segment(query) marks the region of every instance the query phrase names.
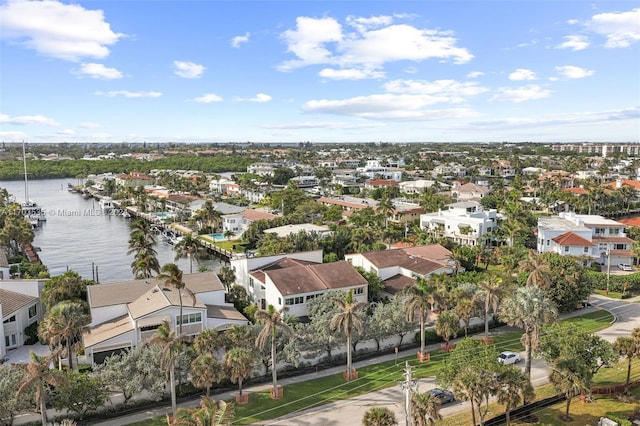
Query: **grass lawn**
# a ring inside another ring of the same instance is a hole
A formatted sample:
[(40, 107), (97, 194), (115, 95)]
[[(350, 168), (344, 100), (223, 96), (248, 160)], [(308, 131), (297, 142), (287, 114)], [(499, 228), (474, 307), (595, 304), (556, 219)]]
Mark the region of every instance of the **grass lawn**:
[[(359, 378), (351, 382), (345, 382), (341, 374), (337, 374), (303, 382), (285, 385), (283, 399), (272, 400), (268, 391), (251, 393), (249, 405), (235, 405), (235, 424), (250, 424), (257, 421), (263, 421), (294, 412), (396, 385), (403, 379), (405, 360), (412, 364), (415, 378), (435, 376), (447, 355), (443, 351), (431, 352), (431, 361), (424, 363), (419, 363), (414, 355), (369, 366), (358, 369)], [(589, 332), (593, 332), (606, 328), (613, 318), (607, 311), (600, 310), (566, 320), (577, 324)], [(522, 332), (518, 330), (501, 333), (495, 336), (495, 346), (498, 351), (507, 350), (519, 351), (523, 350), (520, 340)], [(163, 418), (136, 423), (140, 426), (166, 424)]]
[(229, 240), (231, 241), (225, 240), (221, 241), (215, 240), (205, 235), (201, 235), (197, 237), (209, 243), (219, 247), (226, 250), (236, 252), (244, 252), (245, 248), (246, 242), (239, 240)]

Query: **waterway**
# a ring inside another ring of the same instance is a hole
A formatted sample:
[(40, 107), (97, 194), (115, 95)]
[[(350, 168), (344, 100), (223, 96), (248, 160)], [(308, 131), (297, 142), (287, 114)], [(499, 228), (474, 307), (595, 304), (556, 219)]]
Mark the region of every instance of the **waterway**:
[[(67, 183), (77, 184), (76, 179), (48, 179), (46, 180), (30, 180), (28, 184), (29, 198), (43, 207), (47, 220), (35, 229), (35, 237), (33, 245), (41, 250), (38, 254), (53, 276), (59, 275), (68, 270), (74, 270), (87, 279), (94, 279), (96, 272), (100, 283), (124, 281), (134, 279), (131, 270), (132, 255), (127, 255), (131, 219), (126, 219), (119, 215), (103, 213), (96, 199), (85, 199), (79, 194), (69, 193)], [(175, 262), (175, 253), (172, 246), (162, 241), (158, 235), (156, 248), (160, 265), (176, 262), (184, 273), (189, 273), (189, 260), (184, 257)], [(25, 202), (25, 181), (0, 181), (0, 188), (6, 188), (17, 202)], [(199, 265), (204, 265), (210, 270), (217, 271), (222, 264), (217, 258), (209, 257), (193, 261), (193, 271), (197, 272)]]

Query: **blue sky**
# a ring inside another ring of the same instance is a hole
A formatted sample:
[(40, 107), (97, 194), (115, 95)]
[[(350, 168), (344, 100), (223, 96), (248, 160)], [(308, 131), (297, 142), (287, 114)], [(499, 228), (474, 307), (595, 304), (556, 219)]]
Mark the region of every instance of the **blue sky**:
[(5, 141), (54, 142), (163, 142), (363, 142), (498, 141), (577, 142), (587, 141), (640, 142), (640, 7), (638, 2), (536, 1), (239, 1), (52, 1), (0, 0), (0, 139)]

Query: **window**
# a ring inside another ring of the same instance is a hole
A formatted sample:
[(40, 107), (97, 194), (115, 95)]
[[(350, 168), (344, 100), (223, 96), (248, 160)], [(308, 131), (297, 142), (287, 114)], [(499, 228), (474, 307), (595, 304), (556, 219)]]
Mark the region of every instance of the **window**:
[(589, 253), (589, 249), (588, 247), (584, 247), (584, 253), (587, 254)]
[(15, 346), (17, 345), (16, 336), (14, 333), (13, 335), (9, 335), (5, 336), (5, 347), (10, 347)]
[(594, 232), (595, 236), (604, 236), (605, 234), (605, 229), (603, 228), (594, 228)]
[(4, 324), (14, 322), (16, 322), (16, 317), (14, 314), (12, 317), (8, 318), (8, 319), (3, 321)]
[(282, 305), (282, 300), (279, 296), (278, 299), (278, 305)]
[(183, 324), (197, 323), (202, 321), (201, 317), (201, 313), (192, 313), (190, 314), (186, 314), (181, 317), (177, 317), (176, 321), (178, 325)]
[(300, 297), (289, 298), (285, 299), (285, 304), (288, 305), (295, 305), (304, 303), (304, 297), (302, 296), (298, 296)]
[(360, 295), (364, 294), (364, 289), (363, 287), (359, 287), (354, 289), (354, 295)]
[(612, 228), (609, 230), (609, 234), (612, 235), (619, 235), (620, 233), (620, 229), (618, 228)]
[(564, 253), (569, 253), (569, 246), (564, 246)]
[(254, 280), (251, 276), (249, 279), (249, 286), (252, 288), (254, 288)]
[(29, 308), (28, 312), (29, 316), (29, 319), (31, 319), (37, 316), (37, 305), (35, 304), (30, 307)]
[(317, 295), (308, 295), (307, 294), (306, 299), (307, 302), (316, 298), (317, 297), (319, 296)]

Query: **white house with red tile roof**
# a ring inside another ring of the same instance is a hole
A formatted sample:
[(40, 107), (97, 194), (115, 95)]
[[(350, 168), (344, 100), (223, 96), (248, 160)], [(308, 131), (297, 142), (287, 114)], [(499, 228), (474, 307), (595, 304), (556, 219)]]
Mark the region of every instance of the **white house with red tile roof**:
[(537, 251), (540, 253), (553, 252), (565, 255), (572, 255), (585, 256), (602, 265), (606, 264), (610, 261), (614, 265), (621, 263), (634, 264), (635, 255), (631, 251), (632, 239), (628, 238), (625, 232), (626, 224), (597, 215), (583, 215), (572, 212), (564, 212), (557, 216), (539, 217), (538, 224)]
[(394, 249), (382, 251), (349, 254), (345, 255), (345, 260), (355, 267), (359, 267), (368, 272), (374, 273), (385, 283), (385, 292), (389, 295), (394, 295), (407, 286), (413, 284), (415, 276), (425, 278), (439, 274), (450, 274), (453, 270), (453, 265), (449, 258), (452, 252), (438, 244)]
[(222, 215), (222, 232), (231, 231), (235, 237), (240, 237), (249, 227), (255, 220), (272, 220), (279, 216), (262, 210), (254, 209), (244, 209), (244, 210), (234, 213)]
[(494, 209), (485, 210), (481, 204), (475, 201), (461, 201), (447, 205), (442, 209), (437, 212), (424, 214), (420, 215), (420, 227), (439, 236), (443, 236), (450, 239), (456, 243), (468, 246), (474, 246), (488, 243), (488, 233), (497, 231), (498, 226), (497, 217), (497, 211)]

